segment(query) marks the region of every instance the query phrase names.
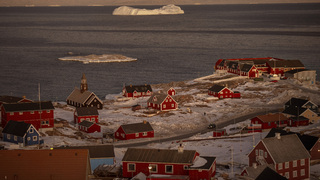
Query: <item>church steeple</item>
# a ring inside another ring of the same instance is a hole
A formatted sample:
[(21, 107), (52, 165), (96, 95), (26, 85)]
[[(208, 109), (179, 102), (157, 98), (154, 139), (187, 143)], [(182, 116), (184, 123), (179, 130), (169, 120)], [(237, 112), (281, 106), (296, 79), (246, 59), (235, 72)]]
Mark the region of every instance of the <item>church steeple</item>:
[(84, 73), (82, 75), (80, 89), (81, 93), (82, 93), (88, 90), (88, 87), (87, 80)]

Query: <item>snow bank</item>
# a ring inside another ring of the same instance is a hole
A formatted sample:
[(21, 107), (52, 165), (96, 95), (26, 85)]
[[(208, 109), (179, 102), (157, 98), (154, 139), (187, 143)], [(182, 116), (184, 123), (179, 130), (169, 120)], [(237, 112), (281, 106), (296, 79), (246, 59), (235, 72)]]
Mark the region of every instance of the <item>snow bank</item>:
[(113, 15), (159, 15), (178, 14), (184, 14), (184, 11), (178, 6), (176, 6), (172, 4), (161, 7), (162, 8), (150, 10), (146, 9), (142, 9), (134, 8), (126, 6), (121, 6), (117, 8), (113, 11)]
[(79, 61), (85, 63), (83, 64), (94, 63), (102, 63), (119, 62), (127, 62), (134, 61), (138, 60), (135, 58), (127, 57), (122, 55), (116, 54), (104, 54), (100, 55), (90, 54), (92, 55), (82, 56), (73, 56), (58, 58), (59, 60), (66, 61)]

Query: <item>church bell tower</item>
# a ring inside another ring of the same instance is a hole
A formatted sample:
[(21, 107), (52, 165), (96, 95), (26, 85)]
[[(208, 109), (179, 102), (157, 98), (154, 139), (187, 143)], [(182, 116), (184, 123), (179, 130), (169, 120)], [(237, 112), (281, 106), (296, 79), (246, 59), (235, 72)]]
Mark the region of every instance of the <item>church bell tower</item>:
[(81, 93), (82, 93), (88, 90), (88, 87), (87, 80), (84, 73), (82, 75), (80, 89)]

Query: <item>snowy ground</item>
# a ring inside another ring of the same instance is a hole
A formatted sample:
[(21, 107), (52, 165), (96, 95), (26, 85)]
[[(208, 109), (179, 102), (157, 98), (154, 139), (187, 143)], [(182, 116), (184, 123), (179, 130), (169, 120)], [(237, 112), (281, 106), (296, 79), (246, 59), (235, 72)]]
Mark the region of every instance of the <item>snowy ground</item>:
[[(50, 132), (43, 134), (44, 143), (46, 148), (64, 145), (88, 145), (101, 144), (101, 139), (103, 135), (113, 133), (120, 125), (125, 124), (141, 122), (145, 120), (149, 122), (155, 130), (155, 138), (167, 137), (194, 131), (205, 128), (210, 123), (217, 123), (221, 122), (254, 112), (263, 111), (267, 112), (272, 109), (277, 109), (282, 110), (284, 103), (292, 97), (309, 97), (315, 104), (320, 104), (319, 84), (312, 86), (304, 86), (292, 80), (284, 80), (274, 83), (267, 79), (263, 82), (258, 82), (229, 75), (223, 76), (211, 75), (204, 78), (189, 81), (152, 85), (154, 92), (161, 90), (168, 87), (172, 87), (176, 89), (177, 93), (174, 97), (179, 104), (179, 109), (174, 111), (162, 113), (153, 113), (148, 110), (143, 108), (135, 112), (131, 110), (131, 106), (139, 104), (146, 108), (146, 102), (148, 98), (128, 99), (122, 97), (121, 94), (107, 95), (104, 101), (104, 109), (99, 111), (99, 121), (102, 128), (102, 133), (87, 134), (78, 131), (73, 122), (73, 112), (74, 108), (68, 106), (63, 102), (57, 103), (55, 111), (55, 117), (59, 122), (64, 122), (63, 127), (56, 127), (54, 133)], [(233, 170), (234, 174), (239, 174), (248, 163), (247, 155), (256, 143), (265, 136), (267, 132), (254, 134), (243, 138), (207, 140), (183, 142), (184, 149), (193, 149), (198, 151), (200, 155), (217, 157), (217, 163), (223, 165), (231, 165), (231, 160), (232, 154), (234, 163)], [(232, 90), (241, 92), (242, 98), (238, 99), (234, 99), (214, 100), (207, 95), (207, 90), (212, 86), (214, 82), (226, 85)], [(176, 149), (179, 144), (175, 141), (171, 142), (153, 143), (146, 146), (153, 148), (161, 148)], [(115, 148), (116, 160), (119, 165), (127, 148)], [(197, 134), (189, 139), (209, 138), (212, 137), (212, 132), (204, 134)], [(311, 167), (311, 173), (318, 177), (320, 176), (320, 165), (316, 165)], [(235, 133), (229, 129), (233, 127), (239, 127), (250, 123), (246, 121), (226, 127), (228, 133)], [(218, 167), (218, 176), (222, 173), (226, 173), (232, 176), (232, 168), (228, 169)], [(320, 131), (320, 122), (309, 127), (302, 127)], [(121, 141), (114, 144), (119, 144), (129, 143), (133, 141)], [(7, 147), (10, 148), (10, 143), (0, 142)], [(290, 130), (298, 132), (303, 129), (293, 128)], [(102, 141), (107, 144), (107, 138)]]

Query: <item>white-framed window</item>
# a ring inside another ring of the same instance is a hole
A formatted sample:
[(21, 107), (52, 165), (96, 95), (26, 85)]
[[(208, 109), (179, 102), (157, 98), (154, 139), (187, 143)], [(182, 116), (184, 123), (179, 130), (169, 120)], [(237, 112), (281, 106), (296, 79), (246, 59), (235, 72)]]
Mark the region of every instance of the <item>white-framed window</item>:
[(84, 118), (81, 118), (80, 121), (81, 122), (85, 120)]
[(31, 133), (35, 132), (33, 131), (35, 130), (31, 127), (29, 131)]
[(86, 118), (87, 121), (90, 121), (90, 118)]
[(150, 164), (149, 167), (149, 172), (153, 173), (157, 173), (157, 169), (158, 169), (156, 164)]
[(285, 176), (288, 180), (290, 178), (289, 173), (290, 172), (285, 172)]
[(264, 155), (265, 158), (267, 158), (267, 152), (265, 152)]
[(289, 167), (289, 162), (285, 162), (285, 169), (288, 169)]
[(139, 133), (135, 133), (135, 137), (139, 137)]
[(293, 167), (297, 167), (297, 160), (294, 160), (293, 163)]
[(50, 110), (48, 110), (45, 112), (50, 113)]
[(19, 115), (23, 115), (23, 112), (19, 112)]
[(171, 104), (171, 107), (174, 108), (175, 104)]
[(166, 102), (168, 102), (168, 99), (166, 99)]
[(172, 102), (172, 99), (170, 99), (169, 102)]
[(133, 163), (128, 163), (128, 167), (127, 168), (128, 172), (135, 172), (136, 170), (136, 165)]
[(172, 174), (173, 172), (173, 165), (165, 165), (165, 173), (168, 173)]
[(33, 141), (37, 141), (37, 136), (33, 136)]
[(116, 132), (116, 136), (118, 137), (119, 136), (119, 132)]
[(14, 112), (10, 112), (10, 115), (14, 115)]
[(91, 121), (94, 122), (95, 122), (95, 118), (91, 118)]
[(183, 168), (184, 170), (188, 170), (188, 166), (186, 165), (184, 165)]
[(166, 108), (166, 105), (164, 103), (163, 108)]
[(305, 169), (301, 169), (300, 172), (300, 176), (305, 176)]
[(17, 136), (14, 136), (14, 141), (17, 141)]
[(121, 135), (124, 139), (125, 138), (125, 134), (121, 133)]
[(34, 111), (31, 111), (30, 114), (34, 114)]
[(9, 134), (7, 134), (7, 139), (10, 140), (11, 139), (11, 135)]
[(255, 150), (255, 155), (258, 156), (258, 149)]
[(27, 141), (30, 141), (32, 139), (29, 137), (27, 137)]
[(297, 170), (293, 171), (293, 176), (294, 178), (297, 177), (297, 171), (295, 171)]
[(143, 132), (143, 136), (147, 136), (148, 133), (147, 132)]
[(264, 152), (263, 150), (259, 150), (259, 156), (262, 156), (263, 158)]
[(305, 165), (305, 159), (301, 159), (300, 161), (300, 165), (303, 166)]
[(283, 165), (284, 164), (280, 163), (278, 165), (278, 170), (282, 170), (283, 169)]

